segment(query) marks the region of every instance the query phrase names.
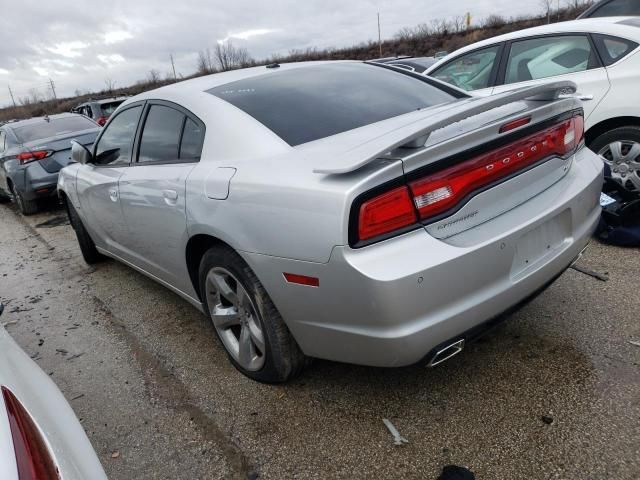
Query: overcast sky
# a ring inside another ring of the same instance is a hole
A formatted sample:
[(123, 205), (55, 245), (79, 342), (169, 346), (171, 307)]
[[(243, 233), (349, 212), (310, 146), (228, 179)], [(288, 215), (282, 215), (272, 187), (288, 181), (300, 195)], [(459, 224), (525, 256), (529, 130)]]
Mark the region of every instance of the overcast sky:
[(341, 0), (273, 0), (259, 1), (227, 0), (108, 0), (92, 1), (70, 0), (18, 0), (2, 8), (0, 20), (0, 107), (11, 103), (8, 86), (12, 88), (17, 99), (28, 95), (31, 89), (37, 89), (41, 95), (49, 95), (48, 82), (52, 78), (59, 96), (72, 95), (75, 91), (102, 90), (108, 77), (120, 88), (146, 77), (151, 69), (159, 70), (164, 78), (171, 68), (169, 54), (173, 54), (178, 74), (188, 75), (196, 71), (197, 51), (229, 38), (237, 46), (245, 46), (254, 58), (259, 59), (294, 49), (342, 47), (377, 38), (376, 12), (380, 12), (383, 38), (391, 38), (400, 28), (441, 18), (449, 18), (471, 12), (473, 22), (478, 22), (489, 15), (498, 14), (507, 17), (541, 12), (540, 0)]

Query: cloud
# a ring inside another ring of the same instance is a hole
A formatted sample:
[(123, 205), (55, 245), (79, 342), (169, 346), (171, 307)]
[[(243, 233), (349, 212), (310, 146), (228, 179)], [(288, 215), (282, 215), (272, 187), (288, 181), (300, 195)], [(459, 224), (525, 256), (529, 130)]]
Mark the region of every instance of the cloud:
[(255, 36), (264, 35), (282, 31), (279, 29), (252, 29), (237, 33), (233, 33), (222, 39), (218, 40), (218, 43), (223, 43), (228, 41), (231, 39), (249, 40), (250, 38)]
[(104, 43), (108, 45), (118, 43), (133, 38), (132, 34), (126, 31), (120, 30), (108, 32), (104, 34)]
[[(104, 88), (106, 78), (110, 78), (120, 86), (127, 86), (145, 78), (150, 70), (157, 70), (164, 76), (171, 71), (170, 53), (173, 58), (178, 75), (188, 76), (196, 71), (198, 51), (215, 46), (218, 40), (231, 41), (247, 49), (253, 58), (261, 60), (276, 54), (284, 54), (293, 49), (344, 47), (377, 39), (377, 11), (380, 13), (383, 40), (391, 38), (402, 28), (443, 18), (450, 18), (470, 11), (476, 24), (495, 11), (506, 17), (541, 12), (540, 0), (458, 0), (454, 2), (417, 2), (413, 0), (324, 0), (320, 2), (302, 2), (298, 0), (245, 1), (233, 2), (218, 0), (113, 0), (91, 3), (90, 7), (79, 7), (78, 0), (20, 0), (2, 11), (2, 26), (0, 32), (0, 77), (20, 97), (36, 87), (45, 93), (44, 76), (53, 78), (58, 96), (72, 95), (75, 90), (98, 91)], [(0, 91), (0, 106), (12, 103), (7, 90), (5, 86)], [(25, 17), (38, 28), (24, 28)]]
[(73, 58), (81, 56), (82, 52), (78, 50), (86, 49), (90, 44), (79, 41), (73, 41), (71, 42), (64, 42), (56, 44), (54, 48), (46, 48), (49, 52), (65, 57), (69, 58)]
[(119, 54), (111, 54), (107, 55), (99, 54), (98, 56), (97, 54), (97, 59), (108, 66), (110, 66), (125, 62), (125, 60), (123, 56)]
[(37, 66), (34, 66), (33, 69), (38, 75), (46, 77), (49, 76), (49, 72), (45, 68)]
[(0, 68), (0, 75), (8, 75), (9, 73), (9, 71), (3, 68)]

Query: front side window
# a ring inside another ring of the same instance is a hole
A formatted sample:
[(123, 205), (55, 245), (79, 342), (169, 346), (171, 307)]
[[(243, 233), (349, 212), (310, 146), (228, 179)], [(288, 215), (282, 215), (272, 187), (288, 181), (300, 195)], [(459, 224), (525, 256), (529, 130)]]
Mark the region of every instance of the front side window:
[(433, 77), (468, 91), (486, 88), (490, 86), (491, 74), (498, 55), (499, 45), (465, 54), (449, 62), (442, 67), (429, 74)]
[(184, 114), (172, 108), (162, 105), (152, 105), (149, 110), (144, 126), (140, 143), (140, 148), (138, 162), (170, 162), (179, 160), (179, 146), (181, 133), (185, 116)]
[(6, 140), (6, 136), (4, 132), (0, 130), (0, 152), (2, 152), (5, 150), (6, 146), (5, 147)]
[(595, 54), (587, 37), (582, 35), (570, 36), (546, 37), (513, 42), (510, 50), (506, 68), (505, 83), (508, 84), (550, 77), (584, 71), (597, 66)]
[(95, 155), (95, 163), (98, 165), (118, 165), (130, 163), (132, 146), (142, 108), (142, 106), (136, 106), (123, 111), (114, 118), (105, 129), (96, 146)]

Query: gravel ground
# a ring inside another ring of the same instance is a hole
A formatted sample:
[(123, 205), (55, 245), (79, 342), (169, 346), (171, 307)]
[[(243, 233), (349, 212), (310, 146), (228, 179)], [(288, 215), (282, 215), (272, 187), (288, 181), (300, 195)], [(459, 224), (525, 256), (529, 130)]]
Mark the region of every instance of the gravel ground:
[[(578, 265), (609, 275), (607, 283), (570, 269), (548, 290), (456, 358), (431, 371), (421, 367), (378, 369), (317, 361), (298, 379), (283, 386), (267, 386), (250, 381), (232, 369), (206, 318), (174, 294), (125, 266), (111, 260), (91, 268), (83, 263), (73, 232), (62, 211), (54, 209), (25, 219), (10, 205), (0, 205), (0, 299), (8, 306), (2, 320), (13, 337), (57, 383), (77, 413), (110, 479), (313, 478), (437, 478), (444, 464), (468, 466), (479, 479), (640, 479), (640, 347), (630, 342), (640, 340), (638, 281), (640, 274), (640, 251), (593, 243)], [(397, 447), (381, 419), (389, 418), (409, 443)]]

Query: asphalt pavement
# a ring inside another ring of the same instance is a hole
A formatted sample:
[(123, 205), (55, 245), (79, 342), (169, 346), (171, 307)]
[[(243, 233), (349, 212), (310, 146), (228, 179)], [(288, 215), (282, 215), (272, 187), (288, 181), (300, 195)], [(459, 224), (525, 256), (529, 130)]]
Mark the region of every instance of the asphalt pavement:
[[(478, 479), (639, 479), (640, 470), (640, 250), (616, 248), (593, 241), (578, 265), (608, 276), (607, 282), (573, 270), (566, 271), (548, 290), (452, 360), (436, 368), (375, 369), (316, 360), (301, 377), (285, 385), (269, 386), (250, 381), (232, 368), (207, 318), (173, 293), (131, 269), (112, 260), (91, 267), (84, 264), (65, 213), (52, 206), (45, 212), (24, 219), (10, 203), (0, 205), (0, 299), (8, 306), (1, 320), (18, 343), (56, 382), (78, 415), (110, 479), (274, 479), (297, 478), (436, 479), (446, 464), (468, 467)], [(382, 419), (389, 419), (408, 442), (398, 447)]]

